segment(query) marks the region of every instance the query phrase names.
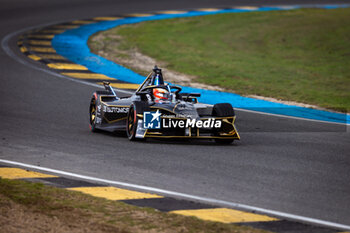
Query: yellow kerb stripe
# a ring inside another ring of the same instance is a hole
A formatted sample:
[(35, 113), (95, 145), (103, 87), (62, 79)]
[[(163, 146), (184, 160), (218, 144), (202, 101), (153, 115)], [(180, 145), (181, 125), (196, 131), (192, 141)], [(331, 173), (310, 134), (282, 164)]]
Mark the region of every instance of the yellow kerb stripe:
[(157, 13), (164, 14), (180, 14), (187, 13), (187, 11), (161, 11)]
[(24, 53), (28, 51), (26, 47), (22, 46), (21, 45), (20, 50), (23, 54)]
[[(113, 87), (121, 89), (136, 89), (140, 86), (139, 84), (123, 83), (111, 83), (110, 85)], [(101, 84), (103, 83), (99, 83), (97, 84)]]
[(79, 191), (88, 194), (92, 195), (92, 196), (105, 198), (111, 200), (119, 200), (136, 199), (157, 198), (162, 198), (164, 197), (158, 195), (139, 192), (122, 189), (114, 187), (82, 187), (78, 188), (67, 188), (70, 190)]
[(75, 78), (84, 79), (93, 79), (110, 80), (116, 80), (114, 79), (109, 77), (102, 74), (88, 73), (62, 73), (60, 74)]
[(44, 59), (52, 59), (61, 60), (65, 60), (65, 58), (57, 54), (38, 54), (40, 55), (36, 55)]
[(55, 36), (53, 35), (36, 35), (30, 34), (32, 35), (28, 35), (28, 38), (32, 38), (45, 39), (51, 39)]
[(56, 176), (50, 175), (26, 170), (17, 168), (0, 168), (0, 177), (8, 179), (12, 179), (31, 178), (41, 178), (58, 177)]
[(226, 223), (249, 222), (260, 222), (273, 221), (277, 221), (278, 219), (270, 217), (263, 215), (254, 214), (241, 211), (224, 208), (216, 208), (214, 209), (209, 209), (187, 210), (183, 210), (171, 211), (171, 213), (173, 213), (188, 216), (194, 216), (199, 218), (205, 220), (220, 222)]
[(114, 20), (121, 19), (121, 17), (97, 17), (93, 18), (94, 20), (103, 21), (110, 21)]
[(46, 65), (49, 67), (55, 69), (59, 69), (66, 70), (64, 69), (71, 70), (89, 70), (84, 66), (76, 64), (59, 63), (50, 63)]
[(28, 55), (29, 58), (33, 60), (37, 60), (35, 61), (41, 60), (41, 58), (35, 55)]
[(29, 44), (36, 45), (40, 45), (51, 46), (51, 41), (34, 40), (29, 40)]
[(39, 52), (52, 53), (56, 53), (56, 52), (53, 48), (49, 47), (50, 48), (40, 47), (30, 47), (31, 52), (32, 51)]
[(149, 14), (139, 13), (135, 13), (133, 14), (128, 14), (125, 16), (132, 17), (145, 17), (152, 16), (155, 14)]

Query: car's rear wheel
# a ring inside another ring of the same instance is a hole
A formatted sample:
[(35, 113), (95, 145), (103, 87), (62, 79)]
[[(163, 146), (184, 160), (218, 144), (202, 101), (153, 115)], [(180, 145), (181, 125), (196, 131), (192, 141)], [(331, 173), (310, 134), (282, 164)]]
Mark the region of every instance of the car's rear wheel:
[(90, 105), (89, 111), (90, 113), (90, 129), (92, 132), (96, 132), (97, 131), (96, 126), (97, 109), (97, 103), (96, 105), (97, 97), (96, 93), (95, 92), (91, 100)]
[[(214, 105), (212, 114), (213, 116), (222, 117), (228, 117), (235, 116), (235, 114), (232, 105), (228, 103), (220, 103)], [(216, 138), (215, 137), (215, 142), (221, 144), (231, 144), (234, 140), (234, 139)]]

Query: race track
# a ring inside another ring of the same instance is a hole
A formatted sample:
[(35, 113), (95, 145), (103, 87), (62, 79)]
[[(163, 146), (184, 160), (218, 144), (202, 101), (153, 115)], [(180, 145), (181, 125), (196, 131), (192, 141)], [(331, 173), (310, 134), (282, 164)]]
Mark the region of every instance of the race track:
[[(79, 19), (127, 13), (190, 9), (201, 7), (221, 7), (239, 5), (255, 5), (262, 1), (199, 0), (193, 1), (155, 1), (73, 0), (40, 0), (30, 1), (20, 0), (14, 1), (4, 0), (1, 5), (0, 14), (0, 36), (2, 43), (0, 54), (1, 85), (0, 132), (0, 158), (107, 179), (142, 185), (231, 202), (238, 203), (344, 224), (350, 225), (350, 152), (350, 136), (349, 129), (342, 125), (295, 119), (242, 111), (237, 111), (237, 125), (242, 139), (229, 146), (220, 146), (208, 141), (165, 141), (129, 142), (125, 136), (106, 133), (93, 134), (88, 129), (88, 106), (91, 95), (96, 87), (58, 77), (47, 72), (45, 66), (30, 60), (20, 52), (16, 43), (18, 33), (34, 27)], [(283, 4), (350, 3), (350, 1), (307, 1), (289, 0)], [(282, 3), (277, 1), (264, 1), (269, 5)]]

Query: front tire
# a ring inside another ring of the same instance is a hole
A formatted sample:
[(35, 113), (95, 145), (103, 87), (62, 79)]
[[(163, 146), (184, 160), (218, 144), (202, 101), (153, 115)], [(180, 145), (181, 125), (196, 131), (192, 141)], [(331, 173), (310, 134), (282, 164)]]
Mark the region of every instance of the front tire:
[(126, 130), (127, 135), (130, 141), (134, 141), (136, 140), (141, 141), (146, 139), (144, 138), (136, 138), (136, 133), (138, 128), (138, 124), (139, 116), (138, 118), (137, 114), (143, 114), (145, 110), (146, 111), (150, 111), (149, 104), (141, 101), (135, 101), (130, 105), (129, 110), (127, 117)]
[(137, 138), (136, 137), (137, 128), (138, 124), (138, 120), (136, 108), (134, 104), (132, 104), (129, 109), (129, 111), (127, 115), (127, 119), (126, 130), (127, 136), (130, 141), (134, 141), (139, 139)]

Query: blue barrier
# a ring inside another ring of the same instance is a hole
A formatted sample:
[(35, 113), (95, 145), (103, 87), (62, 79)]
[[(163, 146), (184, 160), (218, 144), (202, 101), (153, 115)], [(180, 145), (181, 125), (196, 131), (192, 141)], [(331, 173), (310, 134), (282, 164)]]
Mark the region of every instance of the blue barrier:
[[(253, 10), (245, 9), (225, 9), (211, 12), (193, 11), (177, 14), (161, 14), (144, 17), (132, 17), (119, 19), (111, 21), (104, 21), (91, 24), (83, 25), (75, 29), (71, 29), (55, 36), (52, 41), (52, 45), (56, 52), (69, 60), (78, 64), (86, 66), (90, 71), (106, 75), (126, 82), (140, 84), (146, 78), (131, 70), (95, 54), (91, 53), (87, 43), (90, 36), (97, 32), (107, 30), (121, 25), (138, 23), (146, 21), (167, 19), (185, 17), (190, 17), (226, 13), (233, 13), (257, 11), (287, 10), (301, 8), (298, 6), (288, 6), (286, 7), (261, 7)], [(245, 97), (232, 93), (209, 90), (187, 87), (183, 87), (184, 92), (196, 92), (201, 94), (200, 102), (211, 104), (222, 102), (227, 102), (232, 104), (235, 108), (239, 108), (269, 113), (316, 120), (340, 123), (346, 123), (350, 122), (350, 116), (346, 114), (330, 112), (326, 111), (284, 104), (251, 98)], [(342, 7), (348, 7), (348, 5), (328, 5), (316, 7), (327, 9), (332, 9)]]

